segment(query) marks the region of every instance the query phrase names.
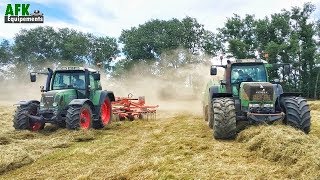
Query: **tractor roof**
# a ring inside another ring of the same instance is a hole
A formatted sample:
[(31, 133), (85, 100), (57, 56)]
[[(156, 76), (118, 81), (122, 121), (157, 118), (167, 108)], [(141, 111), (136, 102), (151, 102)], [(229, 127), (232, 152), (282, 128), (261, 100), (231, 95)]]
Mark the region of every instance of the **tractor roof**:
[[(268, 62), (264, 60), (260, 59), (235, 59), (237, 60), (233, 61), (228, 60), (227, 63), (233, 65), (231, 64), (237, 65), (241, 65), (241, 64), (245, 65), (256, 64), (254, 65), (259, 64), (268, 64)], [(226, 65), (213, 65), (211, 66), (217, 67), (221, 67), (225, 68), (228, 66)]]
[(78, 70), (82, 71), (86, 71), (84, 70), (86, 69), (91, 72), (96, 72), (98, 71), (91, 68), (87, 68), (76, 66), (62, 66), (64, 67), (60, 67), (55, 70), (58, 71), (76, 71), (74, 70), (80, 71)]
[(233, 63), (267, 63), (267, 61), (260, 59), (236, 59), (236, 61), (231, 62)]

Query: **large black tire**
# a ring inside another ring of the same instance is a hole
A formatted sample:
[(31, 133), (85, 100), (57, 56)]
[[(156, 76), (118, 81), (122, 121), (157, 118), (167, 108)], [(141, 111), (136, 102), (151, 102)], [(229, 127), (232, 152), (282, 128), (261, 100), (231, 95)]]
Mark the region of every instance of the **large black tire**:
[(61, 115), (58, 115), (56, 120), (55, 123), (59, 128), (66, 128), (66, 123), (65, 119), (63, 119)]
[[(93, 128), (98, 129), (100, 129), (106, 126), (111, 123), (112, 117), (112, 107), (110, 99), (107, 96), (104, 101), (105, 102), (101, 104), (100, 108), (100, 112), (98, 120), (94, 121), (93, 122)], [(103, 119), (105, 118), (110, 119), (105, 121)], [(102, 108), (105, 108), (105, 111), (102, 111)]]
[(66, 126), (66, 122), (64, 120), (60, 119), (56, 121), (56, 125), (60, 128), (65, 128)]
[(283, 97), (281, 100), (280, 104), (281, 108), (285, 114), (286, 114), (283, 123), (294, 127), (301, 130), (307, 134), (310, 132), (311, 120), (310, 110), (309, 105), (308, 105), (306, 100), (301, 97)]
[(236, 127), (236, 116), (234, 100), (230, 98), (214, 98), (212, 102), (213, 110), (213, 135), (215, 139), (234, 139), (236, 135), (237, 130)]
[(31, 123), (30, 118), (25, 115), (25, 113), (31, 114), (32, 115), (36, 115), (38, 111), (38, 104), (34, 103), (31, 103), (27, 105), (21, 105), (16, 108), (15, 113), (13, 120), (13, 127), (17, 130), (24, 130), (37, 131), (43, 129), (45, 124), (43, 123)]
[[(93, 116), (92, 111), (89, 105), (87, 104), (82, 105), (84, 106), (70, 106), (67, 111), (66, 120), (66, 128), (72, 130), (84, 129), (88, 129), (91, 128), (93, 119)], [(82, 112), (84, 112), (88, 113), (88, 119), (82, 117)], [(89, 121), (88, 124), (85, 122)]]

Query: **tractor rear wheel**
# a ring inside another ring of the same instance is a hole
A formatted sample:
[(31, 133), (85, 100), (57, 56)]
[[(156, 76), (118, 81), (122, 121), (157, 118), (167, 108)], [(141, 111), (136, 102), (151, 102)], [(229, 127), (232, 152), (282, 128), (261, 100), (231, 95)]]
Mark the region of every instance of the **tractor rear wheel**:
[(67, 109), (66, 121), (66, 125), (67, 129), (77, 130), (78, 129), (90, 129), (92, 122), (93, 118), (92, 111), (89, 105), (87, 104), (82, 105), (84, 106), (70, 106), (68, 110)]
[(213, 110), (213, 121), (213, 135), (215, 139), (234, 139), (236, 135), (236, 117), (234, 100), (230, 98), (214, 98), (212, 102)]
[(100, 113), (99, 118), (98, 120), (93, 122), (93, 128), (98, 129), (100, 129), (104, 127), (110, 123), (112, 118), (112, 107), (111, 102), (107, 96), (101, 105), (100, 108)]
[(282, 110), (285, 114), (284, 124), (286, 124), (294, 127), (301, 130), (307, 134), (309, 133), (311, 124), (311, 118), (309, 105), (308, 105), (306, 100), (300, 97), (285, 97), (281, 99), (280, 107), (281, 105)]
[(36, 115), (38, 112), (38, 105), (35, 103), (31, 103), (27, 105), (22, 105), (18, 106), (15, 112), (14, 118), (13, 121), (13, 127), (17, 130), (24, 130), (37, 131), (43, 129), (45, 125), (44, 123), (36, 122), (31, 122), (30, 118), (25, 115), (25, 113), (32, 115)]

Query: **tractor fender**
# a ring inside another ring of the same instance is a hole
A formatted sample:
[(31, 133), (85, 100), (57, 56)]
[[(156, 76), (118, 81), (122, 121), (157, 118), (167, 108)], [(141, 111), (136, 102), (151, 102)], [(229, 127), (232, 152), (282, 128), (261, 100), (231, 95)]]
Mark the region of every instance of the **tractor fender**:
[(281, 85), (279, 84), (272, 84), (273, 86), (274, 91), (274, 95), (278, 98), (279, 97), (283, 94), (283, 89)]
[(275, 98), (276, 96), (275, 106), (277, 110), (280, 110), (281, 109), (280, 104), (280, 100), (281, 96), (283, 93), (283, 89), (281, 85), (279, 84), (271, 84), (273, 85), (274, 93)]
[(302, 93), (300, 92), (284, 92), (279, 96), (282, 97), (295, 96), (297, 97), (302, 95)]
[(93, 104), (91, 100), (89, 99), (73, 99), (69, 104), (69, 106), (75, 106), (73, 105), (83, 106), (84, 104), (88, 104), (90, 106), (92, 111), (94, 112), (95, 109)]
[(23, 106), (28, 105), (32, 103), (36, 103), (36, 104), (40, 105), (40, 102), (37, 100), (31, 100), (27, 101), (20, 101), (14, 105), (22, 105)]
[(211, 86), (209, 89), (209, 100), (212, 101), (210, 100), (214, 98), (225, 97), (232, 97), (233, 95), (232, 93), (228, 93), (226, 92), (220, 93), (219, 90), (219, 86)]
[(110, 102), (115, 101), (115, 97), (113, 91), (107, 91), (107, 96), (108, 94), (109, 100), (112, 101)]
[(114, 101), (115, 101), (115, 97), (112, 91), (101, 91), (100, 97), (99, 100), (99, 105), (101, 105), (106, 97), (108, 97), (111, 102)]
[(285, 97), (294, 96), (296, 97), (301, 96), (302, 93), (300, 92), (283, 92), (283, 89), (281, 85), (279, 84), (273, 84), (274, 91), (276, 98), (276, 108), (280, 109), (280, 104), (281, 98)]

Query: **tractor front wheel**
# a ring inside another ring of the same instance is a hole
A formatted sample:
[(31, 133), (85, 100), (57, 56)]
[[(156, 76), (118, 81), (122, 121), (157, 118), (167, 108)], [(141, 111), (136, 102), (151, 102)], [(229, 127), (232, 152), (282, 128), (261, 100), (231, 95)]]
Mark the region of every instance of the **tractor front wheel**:
[(38, 111), (38, 105), (35, 103), (31, 103), (27, 105), (22, 105), (18, 106), (15, 112), (14, 118), (13, 121), (13, 127), (17, 130), (24, 130), (37, 131), (43, 129), (45, 125), (44, 123), (36, 122), (32, 122), (30, 118), (24, 114), (37, 115)]
[(309, 105), (308, 105), (306, 100), (300, 97), (282, 97), (280, 105), (282, 110), (285, 114), (284, 124), (286, 124), (294, 127), (301, 130), (307, 134), (310, 130), (311, 122), (311, 118)]
[(82, 105), (84, 106), (70, 106), (68, 110), (67, 109), (66, 121), (66, 125), (67, 129), (77, 130), (78, 129), (90, 129), (92, 122), (93, 118), (92, 111), (89, 105), (87, 104)]
[(213, 110), (211, 120), (213, 119), (213, 135), (215, 139), (234, 139), (236, 135), (236, 120), (235, 105), (233, 99), (229, 98), (214, 98), (212, 102)]

